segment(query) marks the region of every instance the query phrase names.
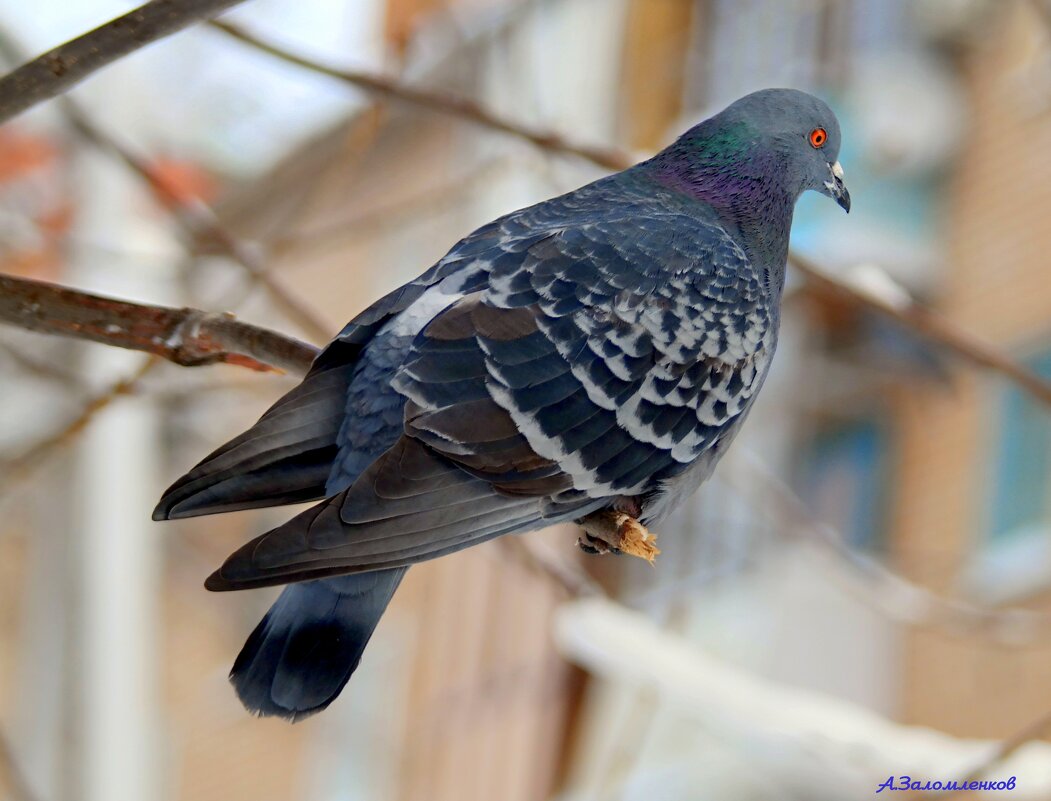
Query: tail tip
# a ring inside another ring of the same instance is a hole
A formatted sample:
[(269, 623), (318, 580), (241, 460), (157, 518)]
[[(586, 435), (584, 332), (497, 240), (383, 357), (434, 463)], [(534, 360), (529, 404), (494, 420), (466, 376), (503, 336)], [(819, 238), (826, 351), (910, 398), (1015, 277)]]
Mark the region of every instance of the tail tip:
[(279, 718), (294, 724), (301, 722), (328, 707), (337, 696), (333, 696), (321, 703), (308, 708), (291, 708), (278, 704), (267, 689), (263, 691), (235, 668), (230, 673), (228, 678), (245, 710), (254, 717), (264, 718), (269, 717)]
[[(406, 568), (392, 569), (288, 585), (247, 639), (230, 672), (230, 680), (244, 706), (255, 715), (277, 717), (296, 722), (327, 708), (340, 693), (359, 664), (363, 653)], [(218, 571), (209, 580), (209, 589), (231, 589)]]
[(231, 590), (235, 588), (221, 575), (221, 570), (217, 570), (208, 576), (204, 583), (204, 588), (209, 591), (214, 592), (221, 592)]

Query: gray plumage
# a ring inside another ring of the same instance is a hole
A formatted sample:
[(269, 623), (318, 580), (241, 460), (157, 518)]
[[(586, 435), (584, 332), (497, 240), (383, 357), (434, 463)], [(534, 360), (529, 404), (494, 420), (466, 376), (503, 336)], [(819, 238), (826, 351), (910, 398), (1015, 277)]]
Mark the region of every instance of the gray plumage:
[(230, 675), (242, 699), (251, 711), (295, 718), (327, 706), (348, 679), (406, 567), (504, 534), (528, 531), (628, 501), (647, 525), (660, 521), (709, 475), (749, 411), (774, 353), (792, 208), (802, 190), (817, 189), (850, 206), (836, 161), (840, 131), (824, 103), (794, 90), (769, 90), (748, 96), (686, 134), (655, 158), (567, 194), (499, 218), (462, 240), (428, 272), (380, 300), (348, 324), (319, 356), (303, 383), (276, 403), (255, 426), (208, 457), (167, 492), (154, 515), (160, 519), (311, 500), (323, 502), (240, 548), (206, 583), (211, 590), (228, 590), (294, 582), (253, 633)]

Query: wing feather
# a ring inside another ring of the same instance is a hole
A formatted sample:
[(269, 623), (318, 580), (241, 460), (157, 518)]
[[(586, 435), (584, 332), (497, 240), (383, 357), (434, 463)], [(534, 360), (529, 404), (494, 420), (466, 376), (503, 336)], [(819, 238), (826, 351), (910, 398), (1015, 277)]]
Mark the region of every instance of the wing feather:
[[(404, 566), (463, 548), (502, 534), (544, 525), (552, 520), (536, 497), (511, 497), (499, 493), (490, 483), (474, 477), (414, 439), (406, 437), (371, 466), (350, 488), (252, 541), (234, 553), (206, 583), (213, 590), (241, 589), (340, 574)], [(562, 517), (585, 513), (594, 503), (586, 500), (562, 511)]]

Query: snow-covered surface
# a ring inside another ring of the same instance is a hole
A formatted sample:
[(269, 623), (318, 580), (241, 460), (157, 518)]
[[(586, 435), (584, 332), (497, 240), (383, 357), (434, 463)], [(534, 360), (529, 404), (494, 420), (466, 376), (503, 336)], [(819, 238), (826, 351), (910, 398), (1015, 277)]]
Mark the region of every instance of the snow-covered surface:
[[(654, 624), (647, 616), (609, 601), (590, 599), (566, 604), (557, 616), (555, 637), (564, 655), (622, 692), (645, 691), (647, 700), (662, 709), (664, 719), (675, 718), (695, 735), (682, 737), (687, 749), (637, 763), (640, 769), (625, 776), (620, 799), (650, 799), (659, 788), (661, 801), (698, 798), (773, 799), (848, 801), (873, 797), (877, 788), (891, 776), (907, 775), (922, 781), (960, 781), (998, 749), (999, 742), (959, 739), (931, 729), (898, 724), (864, 707), (817, 692), (783, 686), (721, 662), (690, 641)], [(1051, 791), (1051, 742), (1033, 742), (1023, 747), (983, 778), (998, 781), (1018, 777), (1011, 799), (1046, 799)], [(698, 748), (697, 734), (710, 748)]]

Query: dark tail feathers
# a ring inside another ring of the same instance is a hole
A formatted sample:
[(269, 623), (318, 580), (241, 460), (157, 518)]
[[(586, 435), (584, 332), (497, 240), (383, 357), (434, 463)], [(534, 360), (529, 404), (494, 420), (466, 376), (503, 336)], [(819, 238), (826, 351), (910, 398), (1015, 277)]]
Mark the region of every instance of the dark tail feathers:
[(336, 698), (356, 668), (371, 636), (407, 568), (396, 568), (299, 583), (287, 586), (267, 614), (248, 638), (230, 673), (230, 679), (246, 709), (262, 716), (278, 716), (294, 721), (324, 709)]
[(312, 370), (304, 381), (276, 402), (251, 428), (216, 450), (168, 489), (153, 513), (153, 520), (173, 519), (253, 508), (297, 503), (326, 497), (326, 482), (338, 452), (337, 439), (343, 418), (350, 370)]

